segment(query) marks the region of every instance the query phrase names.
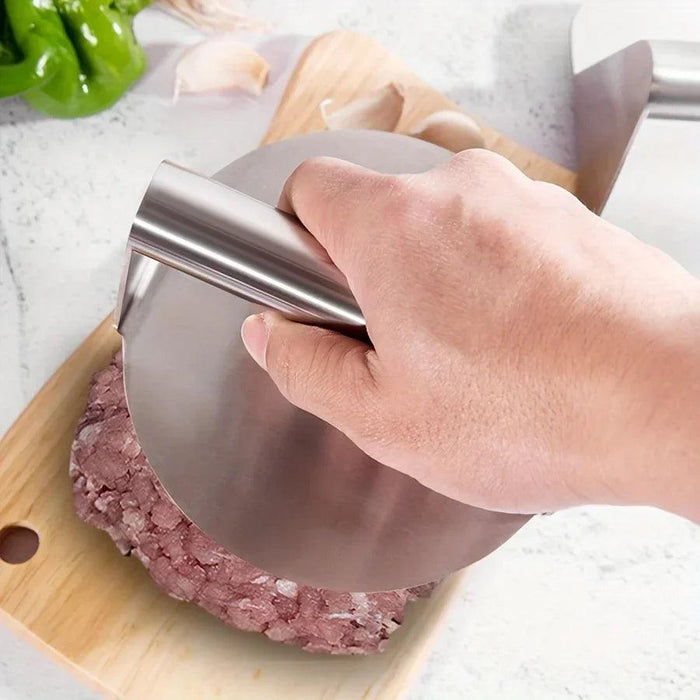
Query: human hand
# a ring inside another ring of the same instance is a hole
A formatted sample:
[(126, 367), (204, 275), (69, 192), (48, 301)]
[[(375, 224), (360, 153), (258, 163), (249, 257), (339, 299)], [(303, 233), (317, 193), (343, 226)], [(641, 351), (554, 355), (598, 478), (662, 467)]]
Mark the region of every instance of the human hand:
[(423, 175), (387, 176), (333, 159), (313, 159), (299, 167), (287, 182), (281, 206), (293, 210), (345, 275), (366, 320), (371, 346), (334, 332), (294, 323), (271, 311), (248, 318), (242, 328), (244, 343), (289, 401), (334, 425), (374, 459), (409, 474), (431, 488), (475, 506), (531, 513), (585, 503), (649, 503), (697, 518), (700, 499), (697, 423), (700, 377), (700, 283), (670, 258), (592, 214), (574, 197), (556, 186), (530, 180), (506, 160), (484, 150), (469, 150)]

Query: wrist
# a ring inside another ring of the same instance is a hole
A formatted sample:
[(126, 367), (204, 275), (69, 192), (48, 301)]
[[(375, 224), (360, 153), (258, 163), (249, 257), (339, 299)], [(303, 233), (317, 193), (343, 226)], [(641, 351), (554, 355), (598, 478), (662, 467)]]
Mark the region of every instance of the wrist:
[(684, 516), (696, 521), (700, 520), (700, 290), (700, 285), (693, 279), (692, 292), (683, 303), (654, 324), (654, 333), (643, 339), (634, 368), (627, 377), (622, 420), (623, 432), (618, 443), (624, 448), (617, 451), (610, 490), (627, 504), (656, 506)]

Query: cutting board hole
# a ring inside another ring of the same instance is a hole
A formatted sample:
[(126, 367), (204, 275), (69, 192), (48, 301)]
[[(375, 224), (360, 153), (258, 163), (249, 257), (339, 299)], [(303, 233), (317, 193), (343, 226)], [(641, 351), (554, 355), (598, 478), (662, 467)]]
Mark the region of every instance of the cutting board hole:
[(26, 562), (32, 558), (37, 552), (39, 545), (39, 537), (37, 532), (29, 527), (18, 525), (12, 525), (0, 529), (0, 560), (9, 564), (21, 564)]

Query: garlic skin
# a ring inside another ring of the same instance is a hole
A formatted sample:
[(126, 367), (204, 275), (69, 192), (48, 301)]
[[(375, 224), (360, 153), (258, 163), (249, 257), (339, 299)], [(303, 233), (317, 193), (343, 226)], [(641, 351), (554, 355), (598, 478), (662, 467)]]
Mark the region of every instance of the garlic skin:
[(267, 29), (267, 25), (259, 20), (252, 19), (247, 16), (247, 6), (243, 0), (158, 0), (156, 6), (197, 28), (206, 32), (228, 32), (243, 29), (247, 30), (260, 31)]
[(485, 144), (484, 136), (480, 127), (472, 118), (461, 112), (450, 110), (441, 110), (428, 116), (410, 131), (409, 135), (432, 143), (454, 152), (458, 152), (472, 148), (483, 148)]
[[(329, 130), (352, 129), (367, 129), (391, 132), (396, 130), (404, 111), (405, 103), (405, 90), (401, 85), (392, 82), (377, 90), (354, 100), (332, 112), (333, 99), (323, 100), (319, 106), (322, 119)], [(461, 112), (454, 110), (441, 110), (431, 114), (409, 131), (408, 135), (427, 141), (452, 151), (457, 152), (471, 148), (482, 148), (485, 144), (483, 132), (475, 120)]]
[(177, 63), (174, 96), (176, 100), (180, 93), (201, 93), (227, 91), (237, 89), (245, 91), (256, 96), (260, 95), (269, 75), (270, 66), (262, 56), (252, 49), (229, 35), (219, 35), (201, 42), (186, 50)]
[(382, 88), (352, 101), (334, 112), (329, 110), (334, 100), (328, 99), (320, 103), (319, 107), (324, 123), (329, 130), (350, 129), (368, 129), (392, 132), (396, 129), (402, 114), (405, 100), (403, 88), (395, 83), (390, 83)]

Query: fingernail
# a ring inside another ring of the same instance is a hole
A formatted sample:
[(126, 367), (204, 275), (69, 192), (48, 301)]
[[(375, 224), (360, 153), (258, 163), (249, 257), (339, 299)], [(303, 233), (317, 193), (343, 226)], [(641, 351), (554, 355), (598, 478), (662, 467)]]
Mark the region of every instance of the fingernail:
[(266, 368), (265, 361), (266, 349), (269, 336), (269, 329), (263, 314), (255, 314), (246, 318), (242, 325), (241, 332), (241, 336), (244, 344), (247, 350), (256, 363), (264, 369)]

